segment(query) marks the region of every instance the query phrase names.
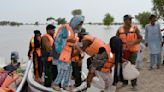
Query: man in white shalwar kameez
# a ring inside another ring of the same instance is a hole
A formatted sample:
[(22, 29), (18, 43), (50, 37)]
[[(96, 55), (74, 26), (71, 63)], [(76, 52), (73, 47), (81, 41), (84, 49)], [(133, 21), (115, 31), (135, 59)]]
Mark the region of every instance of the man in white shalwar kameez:
[(156, 16), (154, 15), (152, 15), (149, 17), (150, 23), (145, 26), (145, 45), (148, 46), (148, 47), (150, 51), (150, 70), (153, 69), (154, 65), (156, 64), (158, 70), (160, 67), (161, 60), (162, 44), (162, 35), (160, 30), (160, 26), (157, 22), (156, 24)]

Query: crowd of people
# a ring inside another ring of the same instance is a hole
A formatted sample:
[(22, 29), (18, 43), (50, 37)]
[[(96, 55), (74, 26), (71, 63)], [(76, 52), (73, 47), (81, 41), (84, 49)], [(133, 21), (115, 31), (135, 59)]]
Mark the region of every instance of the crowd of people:
[[(101, 90), (108, 90), (111, 85), (115, 85), (119, 81), (123, 82), (123, 86), (128, 86), (128, 80), (125, 80), (120, 72), (119, 76), (114, 76), (114, 81), (116, 82), (111, 83), (109, 76), (111, 74), (111, 70), (113, 66), (119, 63), (121, 64), (124, 62), (129, 61), (135, 65), (138, 53), (142, 51), (141, 47), (141, 43), (143, 40), (138, 27), (132, 23), (133, 16), (127, 15), (123, 16), (123, 25), (121, 25), (117, 31), (116, 36), (112, 39), (116, 39), (109, 43), (105, 43), (104, 41), (97, 37), (91, 35), (87, 32), (85, 30), (82, 26), (84, 22), (84, 16), (74, 16), (69, 23), (60, 26), (56, 29), (55, 25), (50, 24), (46, 26), (46, 34), (42, 35), (39, 30), (34, 30), (34, 37), (30, 41), (30, 45), (28, 55), (29, 59), (33, 59), (34, 78), (37, 82), (42, 84), (47, 87), (52, 87), (55, 91), (60, 91), (62, 87), (65, 90), (70, 91), (74, 88), (69, 84), (71, 79), (75, 80), (73, 87), (79, 87), (83, 82), (81, 77), (82, 67), (82, 60), (86, 54), (89, 56), (87, 60), (87, 66), (88, 72), (86, 80), (87, 86), (89, 88), (94, 77), (96, 76), (102, 79), (103, 84), (104, 82), (104, 88)], [(155, 65), (159, 70), (161, 62), (162, 44), (163, 41), (161, 33), (160, 26), (156, 21), (156, 16), (152, 14), (149, 18), (150, 23), (146, 25), (145, 30), (145, 46), (149, 47), (150, 53), (150, 70), (154, 69)], [(134, 90), (137, 86), (137, 78), (131, 81), (131, 84)], [(43, 82), (42, 77), (45, 77)], [(116, 46), (120, 44), (120, 47)], [(123, 70), (120, 67), (120, 71)], [(44, 71), (44, 76), (42, 75)]]

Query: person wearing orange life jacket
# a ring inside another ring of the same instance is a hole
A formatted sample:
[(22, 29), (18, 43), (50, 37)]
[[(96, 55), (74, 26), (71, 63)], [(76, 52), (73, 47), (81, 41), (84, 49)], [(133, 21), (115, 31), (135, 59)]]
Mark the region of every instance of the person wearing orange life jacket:
[(55, 70), (54, 68), (55, 71), (52, 71), (52, 52), (53, 54), (52, 49), (54, 40), (53, 37), (55, 30), (56, 27), (54, 25), (50, 24), (46, 26), (46, 29), (47, 33), (42, 36), (41, 41), (42, 58), (44, 65), (43, 64), (44, 68), (44, 74), (45, 72), (44, 81), (45, 79), (44, 84), (45, 85), (43, 86), (50, 87), (52, 82), (52, 78), (55, 74), (52, 73), (57, 73), (57, 65)]
[(96, 77), (100, 78), (101, 82), (100, 80), (99, 82), (103, 83), (104, 87), (104, 88), (101, 89), (104, 90), (108, 89), (110, 85), (112, 85), (112, 83), (111, 83), (109, 78), (110, 72), (111, 69), (115, 62), (115, 57), (113, 53), (112, 54), (111, 49), (109, 45), (110, 44), (107, 44), (102, 47), (100, 47), (97, 54), (93, 54), (95, 55), (92, 57), (91, 63), (89, 67), (89, 72), (87, 78), (87, 86), (90, 87), (90, 85), (94, 76), (98, 76)]
[[(72, 64), (72, 70), (73, 68), (72, 74), (73, 78), (75, 81), (75, 85), (73, 86), (77, 87), (81, 85), (82, 81), (81, 75), (82, 65), (82, 60), (84, 56), (84, 52), (83, 51), (76, 48), (75, 48), (71, 58)], [(75, 38), (76, 39), (76, 43), (74, 43), (80, 47), (81, 41), (83, 39), (78, 37), (79, 33), (78, 34)], [(81, 28), (81, 31), (85, 31), (85, 29), (83, 28)]]
[(32, 57), (33, 60), (33, 64), (34, 70), (35, 79), (36, 81), (41, 83), (42, 81), (41, 80), (43, 68), (43, 65), (41, 61), (41, 34), (39, 30), (34, 30), (34, 38), (33, 36), (30, 42), (29, 50), (28, 55), (28, 56), (30, 60), (32, 55), (33, 59)]
[[(140, 32), (137, 26), (132, 24), (132, 18), (134, 18), (129, 15), (126, 15), (123, 17), (124, 23), (118, 30), (116, 34), (116, 36), (117, 36), (122, 40), (123, 44), (123, 58), (128, 60), (131, 61), (132, 64), (136, 64), (135, 63), (137, 57), (137, 53), (140, 49), (140, 43), (142, 40), (142, 35), (141, 37)], [(134, 89), (136, 89), (137, 83), (137, 79), (135, 79), (131, 81), (131, 84)], [(126, 79), (123, 83), (124, 87), (125, 86), (129, 83), (128, 82)]]
[[(100, 39), (91, 35), (90, 35), (84, 30), (85, 31), (81, 31), (79, 34), (79, 38), (83, 39), (82, 40), (82, 45), (81, 47), (83, 51), (84, 51), (90, 56), (87, 60), (87, 67), (89, 70), (87, 78), (87, 86), (90, 87), (90, 82), (91, 84), (92, 79), (95, 75), (95, 71), (94, 73), (90, 67), (95, 64), (92, 63), (94, 63), (93, 61), (95, 60), (93, 60), (96, 55), (98, 55), (99, 50), (101, 53), (101, 49), (99, 48), (105, 48), (108, 52), (110, 51), (110, 47), (107, 46), (109, 45), (105, 45), (105, 43)], [(112, 66), (113, 64), (113, 60), (111, 60), (108, 62), (107, 63), (105, 59), (106, 65), (104, 62), (105, 66), (106, 67), (102, 67), (102, 72), (108, 72)], [(99, 60), (101, 61), (103, 61), (104, 60)], [(101, 63), (100, 65), (102, 65), (102, 62)], [(108, 58), (107, 56), (106, 58)]]
[(86, 54), (90, 56), (87, 60), (87, 67), (89, 70), (89, 67), (91, 63), (92, 57), (93, 55), (98, 53), (99, 48), (104, 46), (105, 44), (105, 42), (98, 38), (91, 35), (87, 32), (85, 31), (81, 31), (79, 34), (79, 38), (83, 39), (82, 40), (81, 42), (82, 44), (81, 48), (85, 53), (86, 51)]
[(71, 61), (72, 53), (73, 53), (75, 48), (78, 48), (78, 46), (76, 46), (75, 41), (75, 35), (79, 32), (84, 21), (84, 16), (82, 16), (78, 15), (80, 16), (75, 16), (71, 19), (70, 23), (61, 25), (57, 31), (57, 32), (54, 42), (55, 49), (56, 51), (59, 55), (58, 60), (57, 58), (58, 73), (57, 77), (54, 81), (53, 86), (52, 86), (54, 90), (58, 90), (59, 92), (60, 88), (59, 85), (62, 81), (62, 80), (64, 81), (63, 85), (65, 90), (71, 91), (70, 90), (72, 89), (69, 86), (69, 82), (72, 74), (72, 70)]

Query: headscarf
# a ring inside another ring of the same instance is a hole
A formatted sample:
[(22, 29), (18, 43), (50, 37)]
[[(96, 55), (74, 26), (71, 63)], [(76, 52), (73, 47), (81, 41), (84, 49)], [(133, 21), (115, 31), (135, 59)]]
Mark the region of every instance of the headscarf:
[(74, 29), (78, 26), (77, 25), (84, 21), (84, 16), (78, 15), (77, 15), (73, 17), (70, 22), (70, 25), (74, 31), (76, 33), (80, 32), (81, 29)]

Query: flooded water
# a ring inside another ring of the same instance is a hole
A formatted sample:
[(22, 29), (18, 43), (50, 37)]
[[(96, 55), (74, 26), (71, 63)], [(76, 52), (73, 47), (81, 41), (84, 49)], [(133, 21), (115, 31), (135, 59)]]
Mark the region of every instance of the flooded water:
[[(36, 30), (36, 29), (41, 31), (43, 35), (45, 32), (46, 34), (45, 27), (47, 26), (43, 25), (38, 26), (30, 25), (23, 25), (25, 26), (14, 27), (8, 26), (0, 27), (0, 60), (5, 60), (5, 62), (6, 64), (10, 62), (10, 55), (12, 51), (18, 51), (19, 55), (20, 61), (28, 61), (27, 54), (30, 40), (33, 35), (33, 31)], [(107, 28), (106, 26), (92, 25), (84, 25), (84, 28), (86, 28), (86, 31), (90, 33), (90, 34), (102, 39), (103, 40), (107, 43), (109, 43), (110, 38), (115, 35), (117, 30), (119, 26), (113, 26), (113, 25)], [(87, 72), (86, 65), (86, 56), (83, 61), (83, 71), (86, 72)], [(144, 34), (144, 30), (142, 29), (140, 29), (142, 34)], [(94, 88), (93, 90), (93, 88), (89, 91), (95, 91), (96, 89)], [(161, 28), (164, 28), (163, 24)]]
[[(29, 59), (27, 59), (27, 54), (30, 40), (33, 35), (33, 30), (35, 30), (37, 29), (41, 31), (43, 35), (46, 32), (45, 29), (46, 26), (44, 25), (37, 26), (29, 25), (25, 25), (23, 26), (16, 27), (6, 26), (1, 26), (0, 29), (0, 58), (4, 58), (6, 62), (9, 62), (10, 60), (10, 55), (12, 51), (18, 51), (19, 53), (20, 60), (21, 60), (25, 61)], [(93, 25), (85, 25), (86, 31), (93, 35), (94, 35), (102, 39), (106, 42), (109, 42), (110, 37), (114, 35), (115, 35), (116, 31), (118, 27), (119, 26), (112, 26), (108, 28), (103, 26)]]

